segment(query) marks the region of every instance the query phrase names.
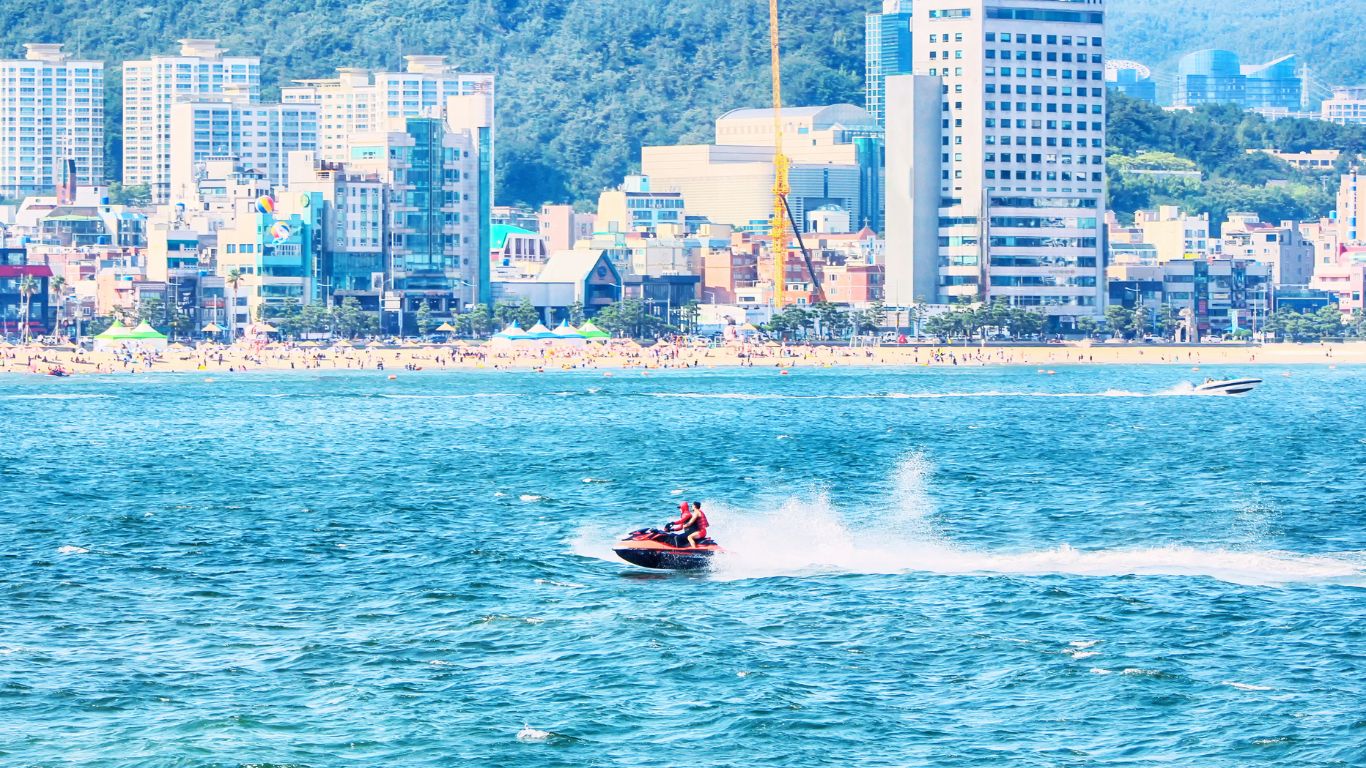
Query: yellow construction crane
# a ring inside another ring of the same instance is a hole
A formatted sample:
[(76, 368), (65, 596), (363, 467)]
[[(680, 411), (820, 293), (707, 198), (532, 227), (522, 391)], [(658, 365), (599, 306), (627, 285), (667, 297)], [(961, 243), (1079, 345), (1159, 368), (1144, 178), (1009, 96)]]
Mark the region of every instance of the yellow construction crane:
[(778, 0), (770, 0), (770, 37), (774, 140), (774, 167), (773, 208), (770, 232), (774, 274), (773, 300), (775, 312), (781, 311), (785, 303), (786, 283), (786, 269), (789, 233), (788, 224), (792, 226), (791, 232), (800, 248), (813, 289), (809, 301), (820, 302), (826, 300), (824, 291), (787, 200), (790, 189), (789, 180), (790, 161), (783, 151), (782, 107), (778, 7)]
[(770, 228), (774, 275), (773, 299), (775, 312), (782, 310), (786, 285), (787, 225), (786, 195), (789, 191), (789, 160), (783, 153), (783, 134), (781, 112), (782, 108), (779, 33), (778, 0), (769, 0), (772, 92), (774, 131), (774, 184), (773, 189), (774, 203)]

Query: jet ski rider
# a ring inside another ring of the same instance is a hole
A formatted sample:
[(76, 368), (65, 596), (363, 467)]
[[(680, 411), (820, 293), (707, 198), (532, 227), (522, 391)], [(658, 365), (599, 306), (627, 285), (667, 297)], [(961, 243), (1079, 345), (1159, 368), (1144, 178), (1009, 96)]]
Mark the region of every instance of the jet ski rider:
[(680, 519), (666, 524), (665, 530), (680, 532), (686, 539), (686, 547), (695, 549), (699, 540), (706, 538), (707, 534), (708, 521), (702, 510), (701, 503), (694, 501), (680, 503)]

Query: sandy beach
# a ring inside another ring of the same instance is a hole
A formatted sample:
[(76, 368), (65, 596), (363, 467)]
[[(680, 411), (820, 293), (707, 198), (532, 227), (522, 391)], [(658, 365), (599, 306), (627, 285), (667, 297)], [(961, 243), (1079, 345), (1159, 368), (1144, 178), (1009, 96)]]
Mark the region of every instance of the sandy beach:
[(397, 374), (407, 371), (454, 369), (583, 370), (646, 370), (705, 367), (747, 367), (800, 368), (846, 366), (1048, 366), (1086, 364), (1252, 365), (1303, 364), (1366, 364), (1366, 342), (1261, 345), (1152, 345), (1082, 344), (1027, 346), (939, 346), (869, 347), (745, 344), (711, 347), (658, 344), (642, 347), (630, 341), (576, 348), (552, 347), (518, 348), (480, 344), (386, 346), (382, 345), (317, 347), (292, 344), (239, 344), (204, 344), (194, 347), (175, 345), (158, 354), (124, 350), (91, 352), (68, 347), (14, 346), (0, 348), (0, 372), (46, 375), (57, 369), (68, 374), (176, 372), (234, 373), (255, 371), (374, 370)]

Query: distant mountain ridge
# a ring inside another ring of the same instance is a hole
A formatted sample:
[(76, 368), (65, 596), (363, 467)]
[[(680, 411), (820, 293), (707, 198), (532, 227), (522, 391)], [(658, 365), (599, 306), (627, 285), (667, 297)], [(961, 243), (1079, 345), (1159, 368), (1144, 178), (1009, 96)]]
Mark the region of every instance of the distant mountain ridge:
[[(768, 100), (767, 4), (760, 0), (267, 0), (190, 4), (111, 0), (98, 4), (10, 0), (0, 4), (0, 56), (21, 55), (23, 42), (65, 42), (70, 53), (104, 59), (110, 66), (105, 100), (108, 127), (116, 129), (121, 117), (118, 62), (173, 51), (179, 37), (218, 37), (233, 53), (261, 55), (268, 96), (289, 79), (330, 75), (338, 66), (399, 67), (403, 53), (443, 53), (463, 69), (499, 73), (499, 201), (534, 204), (554, 200), (592, 200), (601, 188), (617, 183), (638, 161), (640, 144), (708, 140), (715, 116), (737, 106), (764, 106)], [(1110, 55), (1161, 66), (1186, 50), (1225, 46), (1251, 58), (1295, 51), (1327, 82), (1366, 80), (1366, 49), (1351, 38), (1366, 23), (1366, 4), (1317, 0), (1246, 0), (1234, 11), (1225, 3), (1183, 0), (1111, 0)], [(783, 0), (784, 87), (788, 104), (862, 103), (864, 14), (879, 7), (877, 1), (833, 4), (816, 0)], [(116, 130), (108, 135), (108, 168), (117, 174), (120, 151)]]

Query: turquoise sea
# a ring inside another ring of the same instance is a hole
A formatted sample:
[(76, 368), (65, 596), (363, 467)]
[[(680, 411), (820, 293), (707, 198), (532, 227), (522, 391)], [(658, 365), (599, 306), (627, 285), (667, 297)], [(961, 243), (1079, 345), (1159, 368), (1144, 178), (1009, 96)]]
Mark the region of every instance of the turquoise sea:
[[(1057, 367), (1055, 376), (1017, 368), (723, 370), (547, 373), (339, 373), (148, 375), (67, 379), (0, 376), (0, 765), (20, 767), (379, 766), (1366, 766), (1366, 368)], [(624, 531), (665, 521), (681, 499), (703, 499), (726, 555), (709, 575), (650, 574), (614, 560), (609, 544)], [(1244, 398), (1192, 396), (1188, 381), (1251, 372), (1267, 382)]]

